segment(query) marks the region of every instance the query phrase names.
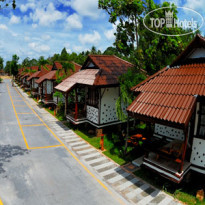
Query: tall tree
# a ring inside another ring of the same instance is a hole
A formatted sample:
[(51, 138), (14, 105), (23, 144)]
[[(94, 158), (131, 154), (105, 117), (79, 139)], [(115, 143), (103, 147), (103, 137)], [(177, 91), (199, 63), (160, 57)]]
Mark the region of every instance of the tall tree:
[(2, 57), (0, 55), (0, 70), (3, 70), (4, 68), (3, 63), (4, 61)]
[(61, 53), (60, 57), (61, 61), (67, 61), (68, 59), (68, 54), (65, 47), (64, 47), (61, 52)]
[(4, 67), (4, 72), (9, 74), (10, 76), (11, 72), (11, 61), (7, 61), (6, 64), (5, 69)]
[(26, 57), (22, 62), (22, 67), (29, 67), (30, 65), (30, 61), (29, 57)]
[(130, 55), (130, 49), (134, 50), (134, 46), (138, 48), (138, 29), (139, 21), (142, 17), (141, 16), (145, 8), (144, 5), (144, 1), (140, 0), (123, 0), (119, 1), (113, 0), (107, 1), (109, 0), (99, 0), (99, 7), (107, 11), (107, 12), (110, 16), (109, 21), (112, 23), (116, 24), (118, 19), (119, 20), (119, 24), (117, 26), (117, 30), (115, 44), (120, 51), (126, 55)]
[[(193, 38), (195, 34), (188, 35), (182, 36), (166, 36), (155, 34), (151, 32), (145, 28), (142, 21), (139, 21), (139, 28), (140, 26), (139, 33), (140, 36), (139, 41), (139, 49), (134, 52), (134, 58), (135, 62), (143, 68), (146, 69), (149, 74), (152, 74), (159, 70), (163, 67), (169, 65), (182, 51)], [(153, 0), (146, 0), (146, 5), (145, 14), (158, 8), (167, 7), (167, 11), (171, 9), (175, 18), (177, 18), (178, 13), (177, 9), (175, 5), (168, 2), (164, 2), (161, 4), (155, 4)], [(169, 29), (165, 26), (161, 27), (163, 28), (158, 28), (158, 32), (161, 32), (167, 34), (183, 34), (187, 32), (187, 30), (177, 27)], [(153, 13), (151, 17), (158, 18), (164, 18), (164, 10), (158, 10)]]
[(16, 76), (18, 73), (18, 62), (19, 58), (15, 53), (12, 57), (12, 60), (10, 66), (10, 73), (14, 76)]

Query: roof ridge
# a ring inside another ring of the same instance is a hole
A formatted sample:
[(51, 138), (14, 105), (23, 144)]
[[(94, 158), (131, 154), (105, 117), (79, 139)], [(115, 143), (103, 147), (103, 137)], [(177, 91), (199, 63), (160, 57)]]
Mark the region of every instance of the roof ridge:
[(73, 63), (81, 67), (83, 66), (73, 61), (70, 62)]

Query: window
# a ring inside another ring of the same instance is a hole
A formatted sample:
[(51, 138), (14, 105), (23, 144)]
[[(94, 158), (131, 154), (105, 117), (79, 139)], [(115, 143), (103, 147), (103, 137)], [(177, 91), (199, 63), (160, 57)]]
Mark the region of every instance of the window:
[(98, 89), (92, 88), (88, 88), (88, 95), (87, 104), (91, 106), (98, 107), (99, 96)]
[(205, 138), (205, 105), (201, 105), (200, 109), (199, 118), (199, 136)]

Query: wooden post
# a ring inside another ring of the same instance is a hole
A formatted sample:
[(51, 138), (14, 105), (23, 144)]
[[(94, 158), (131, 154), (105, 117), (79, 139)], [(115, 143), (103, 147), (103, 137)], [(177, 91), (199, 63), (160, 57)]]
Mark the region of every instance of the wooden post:
[(77, 120), (78, 116), (78, 101), (77, 90), (77, 86), (75, 89), (75, 120)]
[(179, 169), (180, 173), (183, 171), (183, 167), (186, 154), (187, 145), (188, 141), (188, 128), (186, 127), (184, 131), (185, 138), (184, 143), (184, 149), (182, 155), (182, 161), (180, 165), (180, 171)]
[(66, 118), (67, 111), (68, 101), (68, 93), (66, 93), (65, 96), (65, 109), (64, 114)]
[(129, 117), (128, 115), (127, 124), (127, 129), (125, 142), (125, 146), (124, 155), (128, 154), (127, 153), (127, 144), (129, 143), (127, 143), (129, 135)]
[(103, 150), (104, 152), (104, 134), (101, 134), (100, 147), (102, 152)]

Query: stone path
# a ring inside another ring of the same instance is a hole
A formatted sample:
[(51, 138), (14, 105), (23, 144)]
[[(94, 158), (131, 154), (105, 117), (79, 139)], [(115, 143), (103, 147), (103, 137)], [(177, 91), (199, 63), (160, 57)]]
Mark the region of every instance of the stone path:
[(43, 108), (40, 108), (34, 100), (30, 98), (24, 93), (19, 89), (21, 93), (35, 110), (55, 133), (73, 152), (89, 170), (93, 173), (99, 178), (110, 186), (123, 197), (132, 204), (145, 205), (147, 204), (152, 205), (176, 205), (181, 203), (170, 196), (159, 190), (150, 185), (139, 178), (128, 172), (124, 169), (108, 158), (99, 151), (90, 145), (62, 123), (60, 122)]

